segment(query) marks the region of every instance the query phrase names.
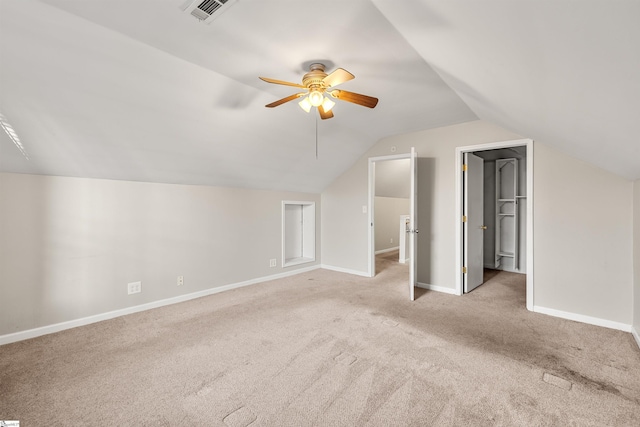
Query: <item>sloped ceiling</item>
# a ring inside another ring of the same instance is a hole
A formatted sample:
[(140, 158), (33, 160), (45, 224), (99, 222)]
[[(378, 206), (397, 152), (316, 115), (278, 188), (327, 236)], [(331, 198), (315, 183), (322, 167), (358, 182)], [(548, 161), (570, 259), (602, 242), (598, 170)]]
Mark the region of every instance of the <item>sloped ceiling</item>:
[[(638, 133), (639, 57), (638, 2), (502, 1), (409, 1), (363, 0), (310, 2), (283, 0), (239, 0), (208, 26), (180, 10), (184, 0), (0, 0), (0, 111), (19, 135), (26, 157), (5, 133), (0, 134), (0, 171), (160, 182), (215, 185), (320, 192), (374, 144), (385, 136), (458, 123), (481, 118), (550, 145), (629, 178), (640, 178)], [(309, 61), (324, 60), (331, 68), (342, 67), (357, 75), (343, 89), (379, 97), (381, 103), (373, 110), (340, 101), (334, 109), (335, 117), (325, 122), (303, 112), (294, 101), (271, 110), (263, 105), (296, 92), (295, 88), (265, 84), (256, 77), (260, 75), (299, 83)]]
[(479, 118), (492, 122), (526, 137), (551, 145), (562, 151), (629, 179), (640, 179), (640, 2), (636, 0), (580, 0), (523, 0), (513, 1), (497, 0), (409, 1), (373, 0), (381, 11), (423, 58), (464, 101)]

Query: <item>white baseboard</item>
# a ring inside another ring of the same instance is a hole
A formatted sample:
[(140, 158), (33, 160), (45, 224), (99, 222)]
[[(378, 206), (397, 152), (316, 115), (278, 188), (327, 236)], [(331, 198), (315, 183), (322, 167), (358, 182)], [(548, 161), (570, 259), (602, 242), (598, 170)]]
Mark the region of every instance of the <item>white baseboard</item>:
[(161, 307), (186, 301), (242, 287), (299, 274), (321, 268), (319, 264), (308, 267), (294, 270), (227, 285), (156, 301), (126, 308), (50, 325), (0, 336), (0, 345), (7, 344), (57, 332), (102, 321), (130, 314)]
[(632, 325), (608, 320), (574, 313), (567, 312), (559, 310), (538, 306), (534, 306), (533, 309), (534, 312), (570, 320), (594, 325), (628, 332), (632, 332)]
[(363, 272), (355, 270), (339, 267), (323, 264), (320, 267), (323, 269), (350, 274), (351, 274), (364, 277), (370, 277), (370, 276), (367, 272)]
[(397, 250), (399, 250), (399, 246), (397, 246), (395, 247), (389, 248), (376, 251), (375, 250), (375, 255), (378, 255), (384, 253), (391, 252)]
[(434, 291), (441, 292), (454, 295), (458, 295), (457, 291), (456, 290), (452, 288), (434, 285), (419, 282), (415, 285), (420, 288)]
[(632, 326), (631, 331), (632, 334), (639, 348), (640, 348), (640, 335), (636, 329), (636, 328)]

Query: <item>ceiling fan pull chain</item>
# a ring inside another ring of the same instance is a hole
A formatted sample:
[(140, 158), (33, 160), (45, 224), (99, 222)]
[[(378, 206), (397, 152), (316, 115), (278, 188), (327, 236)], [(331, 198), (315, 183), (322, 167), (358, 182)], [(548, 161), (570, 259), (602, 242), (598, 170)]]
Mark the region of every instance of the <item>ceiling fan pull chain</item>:
[(315, 153), (316, 161), (318, 158), (318, 119), (316, 115), (315, 117)]

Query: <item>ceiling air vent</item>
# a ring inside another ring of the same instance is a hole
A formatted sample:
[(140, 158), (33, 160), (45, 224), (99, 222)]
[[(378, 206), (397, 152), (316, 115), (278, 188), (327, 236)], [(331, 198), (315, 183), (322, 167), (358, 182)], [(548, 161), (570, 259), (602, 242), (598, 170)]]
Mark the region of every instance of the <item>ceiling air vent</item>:
[(181, 9), (201, 21), (207, 23), (209, 23), (220, 15), (234, 3), (234, 0), (188, 0), (182, 5)]

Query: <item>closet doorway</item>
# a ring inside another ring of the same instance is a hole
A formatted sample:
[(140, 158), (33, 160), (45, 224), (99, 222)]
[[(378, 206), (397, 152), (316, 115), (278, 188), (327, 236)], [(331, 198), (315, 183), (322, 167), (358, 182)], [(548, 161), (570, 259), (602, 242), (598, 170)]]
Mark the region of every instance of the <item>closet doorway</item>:
[(533, 308), (533, 143), (530, 139), (456, 148), (458, 173), (456, 178), (458, 224), (456, 229), (458, 253), (456, 290), (459, 295), (472, 291), (484, 282), (485, 272), (507, 271), (526, 275), (526, 304), (529, 311)]

